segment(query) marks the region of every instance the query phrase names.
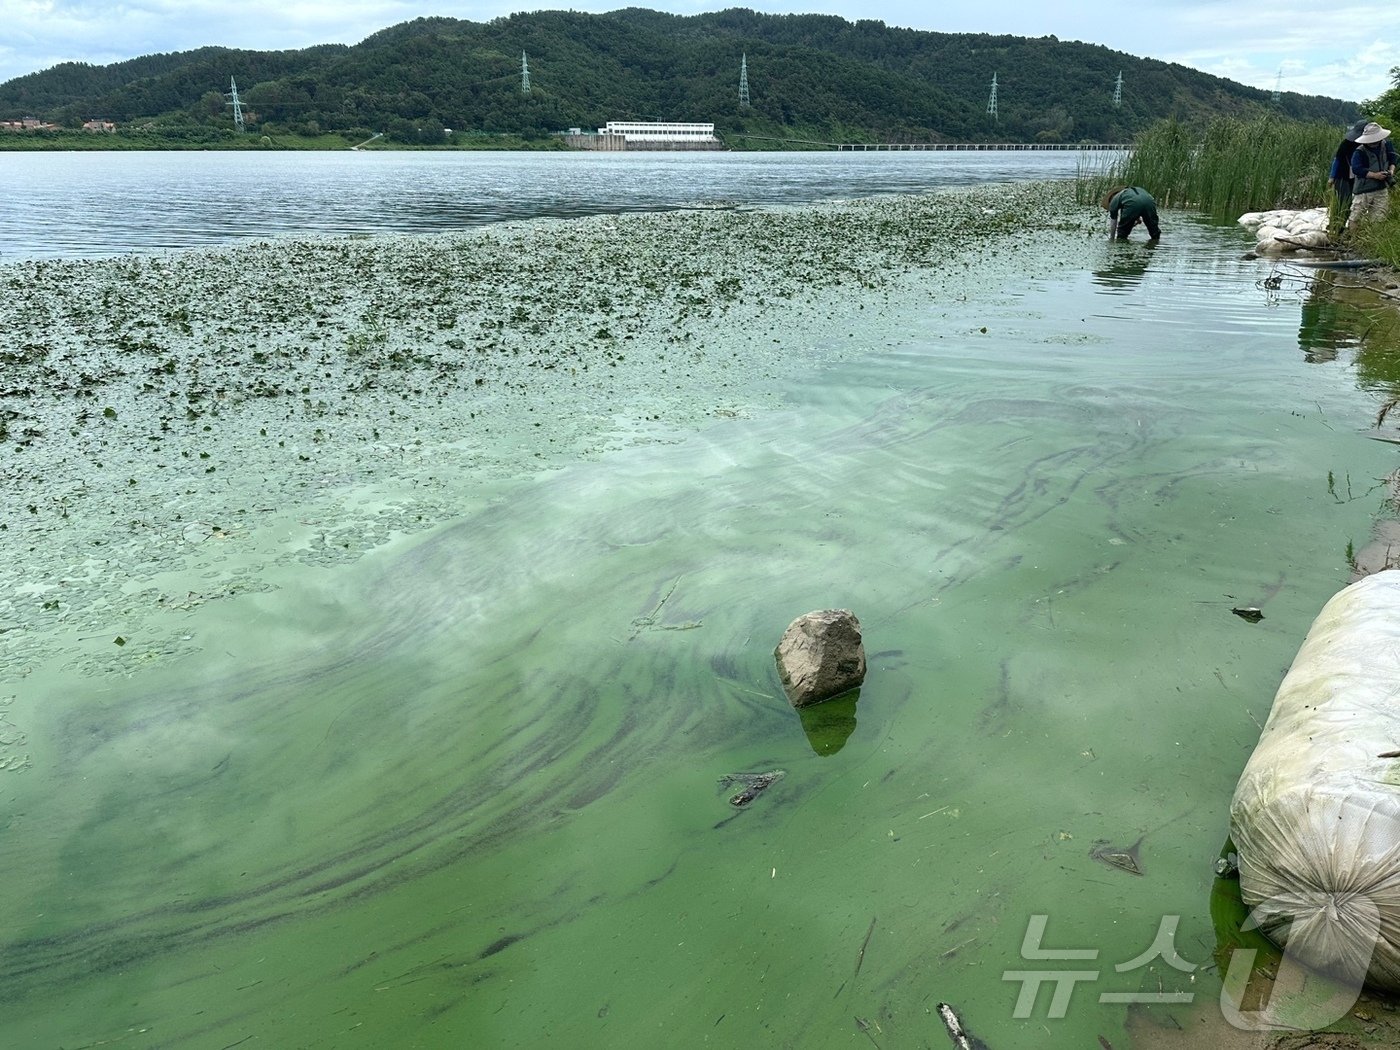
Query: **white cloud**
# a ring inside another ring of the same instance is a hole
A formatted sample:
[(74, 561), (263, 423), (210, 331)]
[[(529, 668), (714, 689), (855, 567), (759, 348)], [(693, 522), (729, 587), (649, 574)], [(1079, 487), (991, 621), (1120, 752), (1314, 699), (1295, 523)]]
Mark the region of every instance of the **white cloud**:
[(1274, 89), (1283, 70), (1282, 90), (1327, 95), (1355, 100), (1373, 97), (1390, 87), (1389, 69), (1400, 62), (1391, 40), (1400, 39), (1400, 4), (1348, 0), (1321, 8), (1311, 0), (1272, 0), (1265, 19), (1256, 5), (1204, 3), (1182, 10), (1175, 34), (1186, 40), (1211, 40), (1211, 46), (1188, 45), (1174, 52), (1171, 60), (1264, 89)]

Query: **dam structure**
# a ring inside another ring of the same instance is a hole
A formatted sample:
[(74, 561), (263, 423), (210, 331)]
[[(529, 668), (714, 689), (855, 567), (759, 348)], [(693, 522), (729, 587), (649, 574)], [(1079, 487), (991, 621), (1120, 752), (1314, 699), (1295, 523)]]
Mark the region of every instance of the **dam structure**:
[(563, 134), (566, 145), (576, 149), (610, 151), (656, 150), (667, 151), (720, 150), (725, 148), (723, 142), (715, 136), (714, 123), (643, 121), (609, 121), (595, 132), (586, 132), (579, 128), (572, 128)]

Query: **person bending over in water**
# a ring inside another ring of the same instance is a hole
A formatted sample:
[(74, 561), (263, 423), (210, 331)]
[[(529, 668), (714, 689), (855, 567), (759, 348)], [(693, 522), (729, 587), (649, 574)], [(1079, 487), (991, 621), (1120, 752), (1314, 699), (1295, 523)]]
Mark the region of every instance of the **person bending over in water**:
[(1139, 221), (1143, 223), (1151, 240), (1159, 240), (1160, 232), (1156, 203), (1152, 196), (1144, 189), (1134, 186), (1120, 186), (1110, 190), (1103, 196), (1101, 204), (1108, 212), (1111, 224), (1110, 235), (1118, 239), (1126, 239)]

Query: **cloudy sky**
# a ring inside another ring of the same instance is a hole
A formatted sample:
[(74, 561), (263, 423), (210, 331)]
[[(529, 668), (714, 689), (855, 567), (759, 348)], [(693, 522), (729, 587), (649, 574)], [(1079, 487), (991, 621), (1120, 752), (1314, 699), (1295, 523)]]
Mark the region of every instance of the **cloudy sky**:
[(636, 0), (608, 3), (569, 0), (555, 4), (426, 0), (5, 0), (4, 30), (0, 35), (0, 82), (68, 60), (105, 64), (146, 54), (216, 45), (265, 50), (293, 49), (320, 43), (355, 43), (376, 30), (420, 16), (436, 14), (481, 22), (516, 10), (552, 7), (598, 12), (634, 5), (684, 14), (740, 6), (767, 12), (815, 12), (884, 20), (887, 24), (947, 32), (988, 32), (1082, 40), (1136, 55), (1177, 62), (1253, 86), (1360, 100), (1374, 97), (1392, 85), (1388, 70), (1400, 64), (1400, 3), (1395, 0), (1275, 0), (1247, 3), (1237, 0), (1140, 0), (1131, 4), (1101, 0), (1001, 0), (997, 3), (930, 3), (926, 0), (819, 0), (791, 3)]

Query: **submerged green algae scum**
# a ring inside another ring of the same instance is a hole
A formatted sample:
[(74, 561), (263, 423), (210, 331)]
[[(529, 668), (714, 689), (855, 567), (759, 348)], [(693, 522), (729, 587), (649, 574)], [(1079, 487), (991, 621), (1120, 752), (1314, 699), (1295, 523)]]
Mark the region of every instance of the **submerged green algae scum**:
[[(1230, 794), (1282, 674), (1320, 604), (1347, 579), (1346, 546), (1365, 542), (1394, 449), (1363, 434), (1390, 389), (1386, 361), (1357, 362), (1344, 311), (1300, 332), (1298, 298), (1261, 289), (1238, 235), (1177, 218), (1160, 246), (1104, 243), (1096, 219), (1058, 201), (990, 191), (803, 209), (533, 223), (468, 237), (270, 245), (139, 262), (13, 265), (5, 270), (3, 682), (0, 686), (0, 1045), (31, 1047), (507, 1047), (940, 1045), (944, 1000), (992, 1047), (1124, 1045), (1125, 995), (1218, 996), (1208, 900)], [(865, 626), (871, 673), (855, 704), (802, 720), (781, 700), (770, 651), (793, 616), (829, 605), (853, 608)], [(1090, 971), (1056, 1018), (1048, 986), (1018, 1019), (1019, 971)], [(729, 806), (721, 776), (776, 769), (788, 774), (741, 812)], [(1142, 957), (1168, 915), (1191, 975)], [(1140, 877), (1094, 861), (1091, 848), (1139, 841)], [(1097, 950), (1093, 962), (1022, 958), (1034, 915), (1047, 953)], [(1230, 614), (1235, 605), (1264, 609), (1256, 625)]]

